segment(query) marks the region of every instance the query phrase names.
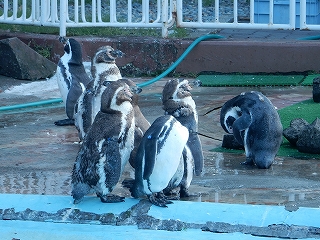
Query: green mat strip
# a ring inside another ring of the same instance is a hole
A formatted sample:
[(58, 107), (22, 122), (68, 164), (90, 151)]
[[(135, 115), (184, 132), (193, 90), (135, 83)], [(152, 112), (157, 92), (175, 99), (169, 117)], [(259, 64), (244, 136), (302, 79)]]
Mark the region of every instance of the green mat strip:
[(211, 87), (218, 86), (296, 86), (301, 84), (306, 85), (312, 85), (312, 80), (316, 75), (310, 75), (310, 78), (308, 78), (303, 75), (260, 75), (232, 74), (222, 75), (216, 74), (218, 75), (200, 75), (196, 78), (202, 82), (202, 86), (213, 86)]
[(301, 84), (303, 86), (312, 86), (313, 84), (313, 79), (320, 76), (319, 74), (312, 74), (307, 76), (306, 76)]
[[(320, 118), (320, 103), (316, 103), (311, 99), (309, 99), (298, 103), (284, 108), (278, 111), (284, 129), (290, 126), (291, 120), (298, 118), (302, 118), (311, 123), (318, 117)], [(320, 159), (320, 154), (313, 154), (303, 153), (299, 152), (296, 148), (292, 147), (288, 141), (284, 138), (283, 142), (278, 152), (277, 156), (288, 157), (292, 157), (302, 159)], [(216, 152), (225, 152), (238, 154), (245, 152), (241, 150), (235, 150), (219, 147), (210, 150)]]

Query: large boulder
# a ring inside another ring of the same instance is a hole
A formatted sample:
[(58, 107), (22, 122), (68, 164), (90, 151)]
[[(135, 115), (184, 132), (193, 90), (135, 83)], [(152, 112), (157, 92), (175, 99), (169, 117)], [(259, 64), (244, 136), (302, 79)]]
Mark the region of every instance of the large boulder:
[(283, 136), (294, 146), (296, 146), (296, 144), (301, 133), (301, 132), (305, 127), (306, 126), (310, 124), (306, 121), (307, 120), (300, 118), (296, 118), (298, 119), (293, 119), (290, 123), (290, 127), (286, 128), (283, 132)]
[(304, 127), (299, 136), (298, 140), (296, 144), (298, 151), (306, 153), (320, 154), (320, 122), (319, 118), (316, 118), (311, 124)]
[(54, 73), (56, 69), (56, 64), (47, 59), (39, 54), (27, 45), (20, 40), (17, 37), (0, 40), (0, 75), (2, 75), (18, 79), (25, 80), (36, 80), (51, 77)]
[(284, 136), (292, 145), (296, 147), (298, 151), (305, 153), (319, 154), (320, 152), (320, 119), (318, 118), (317, 118), (310, 124), (305, 120), (301, 118), (297, 118), (292, 120), (289, 127), (282, 132)]

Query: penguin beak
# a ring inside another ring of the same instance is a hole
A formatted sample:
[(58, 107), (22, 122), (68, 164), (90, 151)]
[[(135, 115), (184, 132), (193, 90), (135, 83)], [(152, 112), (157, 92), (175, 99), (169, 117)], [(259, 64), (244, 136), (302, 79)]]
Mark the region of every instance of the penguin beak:
[(135, 86), (133, 87), (131, 87), (131, 91), (135, 94), (138, 94), (142, 92), (142, 88)]
[(129, 89), (129, 86), (127, 86), (124, 88), (124, 92), (127, 98), (129, 98), (131, 100), (133, 96), (133, 92), (132, 94), (130, 87)]
[(64, 37), (59, 37), (59, 41), (63, 44), (65, 45), (67, 43), (67, 39)]
[(118, 50), (113, 50), (111, 53), (111, 55), (115, 58), (119, 58), (125, 55), (124, 54), (122, 51)]
[(188, 80), (183, 80), (180, 84), (180, 89), (181, 87), (184, 91), (188, 91), (192, 90), (192, 88), (189, 84)]
[(190, 86), (195, 87), (201, 87), (202, 86), (202, 82), (199, 80), (195, 80), (191, 82), (190, 85)]

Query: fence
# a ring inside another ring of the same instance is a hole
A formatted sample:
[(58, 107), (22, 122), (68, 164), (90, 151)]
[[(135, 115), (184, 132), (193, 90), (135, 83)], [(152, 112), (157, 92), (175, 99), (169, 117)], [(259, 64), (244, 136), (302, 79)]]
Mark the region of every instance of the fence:
[(185, 0), (94, 0), (90, 1), (86, 0), (10, 0), (2, 0), (0, 3), (0, 23), (58, 27), (60, 30), (60, 36), (66, 36), (66, 32), (67, 28), (78, 27), (112, 27), (135, 28), (157, 28), (162, 29), (162, 36), (167, 38), (169, 28), (175, 24), (177, 27), (188, 28), (207, 28), (211, 29), (224, 28), (253, 29), (299, 29), (320, 30), (320, 13), (319, 0), (222, 0), (189, 0), (187, 4)]

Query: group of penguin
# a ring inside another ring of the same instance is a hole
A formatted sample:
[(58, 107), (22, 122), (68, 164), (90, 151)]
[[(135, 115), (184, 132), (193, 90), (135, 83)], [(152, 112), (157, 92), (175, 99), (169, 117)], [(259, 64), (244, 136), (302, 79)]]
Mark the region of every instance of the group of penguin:
[[(198, 117), (194, 100), (190, 91), (192, 89), (188, 81), (183, 79), (171, 79), (165, 84), (162, 94), (162, 106), (165, 114), (159, 116), (151, 125), (143, 115), (138, 105), (138, 94), (142, 91), (134, 82), (128, 79), (123, 79), (115, 61), (124, 54), (119, 50), (115, 50), (110, 46), (105, 46), (98, 48), (91, 62), (91, 77), (86, 73), (82, 60), (82, 49), (80, 43), (72, 38), (59, 38), (64, 46), (64, 53), (59, 62), (57, 68), (56, 77), (65, 107), (67, 118), (54, 123), (59, 126), (70, 125), (75, 125), (78, 131), (81, 145), (73, 167), (71, 184), (72, 188), (71, 194), (75, 203), (79, 203), (88, 193), (95, 193), (102, 202), (111, 203), (124, 201), (124, 197), (111, 194), (119, 180), (128, 161), (134, 169), (135, 175), (134, 179), (123, 181), (123, 186), (128, 187), (133, 197), (138, 198), (146, 196), (153, 205), (164, 207), (171, 202), (169, 197), (175, 189), (179, 189), (179, 197), (185, 197), (190, 196), (188, 190), (194, 174), (201, 175), (204, 165), (203, 151), (198, 133)], [(240, 95), (226, 102), (221, 110), (220, 119), (221, 125), (226, 132), (234, 134), (236, 140), (244, 146), (247, 159), (245, 164), (255, 164), (260, 168), (267, 168), (271, 165), (281, 143), (282, 129), (278, 114), (271, 102), (260, 92), (249, 92)]]

